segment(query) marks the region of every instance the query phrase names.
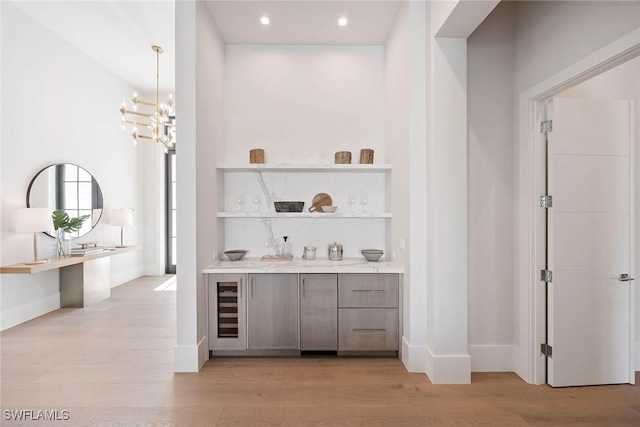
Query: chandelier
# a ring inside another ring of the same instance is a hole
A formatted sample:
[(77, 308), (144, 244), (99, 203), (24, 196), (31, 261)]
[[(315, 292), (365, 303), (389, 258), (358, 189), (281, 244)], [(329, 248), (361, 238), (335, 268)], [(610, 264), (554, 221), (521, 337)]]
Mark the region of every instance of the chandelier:
[[(137, 93), (132, 94), (133, 110), (127, 109), (124, 101), (120, 109), (123, 129), (124, 131), (127, 125), (131, 126), (131, 134), (135, 145), (139, 139), (145, 139), (154, 141), (163, 145), (165, 153), (173, 148), (175, 140), (175, 114), (173, 110), (173, 100), (170, 94), (168, 101), (160, 104), (159, 95), (159, 56), (164, 50), (159, 46), (154, 45), (150, 48), (156, 53), (156, 99), (155, 103), (139, 99)], [(148, 110), (146, 111), (138, 111), (139, 105)], [(151, 134), (143, 134), (144, 130), (148, 130)]]

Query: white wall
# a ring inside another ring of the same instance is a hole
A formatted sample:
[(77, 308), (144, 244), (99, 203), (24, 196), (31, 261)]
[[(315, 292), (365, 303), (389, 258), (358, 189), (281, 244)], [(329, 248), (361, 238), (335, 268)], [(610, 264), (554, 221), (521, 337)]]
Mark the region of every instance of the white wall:
[[(638, 177), (640, 165), (640, 56), (582, 83), (556, 96), (559, 97), (616, 100), (625, 100), (634, 102), (635, 112), (635, 184), (635, 237), (636, 259), (635, 276), (640, 270), (640, 187)], [(635, 301), (635, 314), (636, 370), (640, 371), (640, 294), (636, 286)]]
[[(219, 232), (217, 219), (213, 213), (216, 212), (218, 204), (216, 163), (221, 159), (224, 153), (225, 114), (224, 107), (225, 77), (225, 55), (224, 44), (206, 7), (202, 3), (198, 3), (198, 10), (196, 23), (197, 33), (196, 81), (198, 89), (196, 102), (197, 110), (196, 180), (197, 208), (196, 224), (197, 228), (197, 272), (212, 263), (214, 251), (218, 249)], [(198, 299), (200, 303), (197, 308), (198, 324), (198, 340), (204, 338), (206, 331), (205, 323), (207, 319), (208, 300), (201, 274), (198, 274)], [(200, 344), (200, 363), (208, 357), (208, 346)]]
[(524, 1), (515, 3), (515, 62), (514, 85), (516, 94), (522, 92), (611, 42), (629, 33), (640, 25), (640, 1)]
[(215, 165), (222, 151), (224, 128), (224, 45), (206, 8), (202, 2), (176, 2), (176, 93), (180, 95), (176, 100), (176, 110), (184, 112), (177, 131), (176, 159), (177, 163), (177, 225), (180, 237), (177, 242), (177, 282), (177, 341), (175, 351), (175, 371), (180, 372), (197, 372), (208, 357), (205, 330), (207, 299), (200, 271), (213, 261), (213, 255), (218, 243), (218, 225), (214, 213), (217, 207), (216, 172)]
[[(23, 262), (32, 256), (32, 235), (14, 233), (13, 214), (17, 208), (24, 207), (27, 188), (32, 177), (42, 168), (53, 163), (68, 162), (78, 164), (93, 174), (103, 190), (105, 212), (98, 226), (83, 239), (114, 246), (119, 240), (119, 228), (107, 225), (109, 209), (124, 207), (139, 210), (138, 152), (127, 135), (120, 131), (117, 111), (123, 99), (131, 95), (131, 88), (28, 16), (12, 3), (2, 2), (2, 114), (1, 250), (0, 264), (5, 265)], [(59, 308), (58, 274), (54, 271), (29, 276), (15, 275), (2, 275), (0, 288), (3, 329)], [(112, 287), (139, 276), (142, 272), (142, 251), (111, 257)], [(142, 243), (143, 217), (136, 214), (133, 227), (126, 231), (125, 238), (130, 245)], [(39, 235), (40, 253), (47, 254), (55, 241), (51, 238)]]
[[(410, 223), (409, 218), (410, 192), (397, 190), (410, 188), (409, 170), (405, 165), (409, 165), (411, 89), (411, 38), (409, 17), (410, 7), (406, 1), (401, 7), (385, 44), (385, 141), (387, 162), (395, 166), (392, 175), (392, 186), (387, 192), (393, 216), (388, 245), (395, 255), (396, 261), (406, 269), (403, 279), (403, 343), (412, 343), (410, 326), (412, 309), (411, 300), (411, 276), (408, 249), (411, 243)], [(409, 371), (419, 371), (423, 361), (411, 363), (409, 351), (403, 352), (403, 359)]]
[(250, 148), (265, 148), (266, 163), (333, 163), (335, 151), (352, 151), (352, 163), (358, 163), (360, 148), (371, 148), (375, 150), (375, 163), (384, 163), (384, 48), (380, 46), (227, 45), (225, 60), (225, 163), (247, 163)]
[(513, 78), (514, 60), (514, 49), (513, 2), (502, 2), (468, 39), (468, 211), (469, 243), (468, 253), (469, 319), (469, 351), (472, 357), (472, 371), (513, 371), (512, 353), (516, 320), (513, 313), (514, 289), (514, 264), (513, 229), (515, 209), (514, 184), (513, 94), (510, 82)]

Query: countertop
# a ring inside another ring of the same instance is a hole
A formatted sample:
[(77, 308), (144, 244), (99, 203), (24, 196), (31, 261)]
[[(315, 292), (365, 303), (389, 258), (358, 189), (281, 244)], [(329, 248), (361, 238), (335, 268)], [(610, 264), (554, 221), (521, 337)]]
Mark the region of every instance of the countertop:
[(202, 273), (374, 273), (390, 273), (403, 274), (404, 270), (399, 264), (389, 261), (370, 262), (362, 258), (345, 258), (341, 261), (331, 261), (327, 259), (305, 260), (299, 258), (295, 258), (291, 261), (262, 261), (258, 258), (246, 258), (239, 261), (228, 261), (226, 260), (218, 261), (204, 268)]

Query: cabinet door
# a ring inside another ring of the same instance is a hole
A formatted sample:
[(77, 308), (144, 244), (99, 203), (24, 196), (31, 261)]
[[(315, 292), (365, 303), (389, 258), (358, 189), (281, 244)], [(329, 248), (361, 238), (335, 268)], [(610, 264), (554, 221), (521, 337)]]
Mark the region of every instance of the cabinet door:
[(337, 274), (301, 274), (300, 312), (301, 318), (301, 350), (337, 350)]
[(339, 306), (342, 308), (397, 308), (399, 304), (398, 293), (398, 283), (399, 279), (397, 274), (339, 274)]
[(340, 324), (339, 351), (397, 351), (399, 346), (398, 329), (398, 309), (339, 309)]
[(247, 346), (246, 303), (247, 290), (245, 274), (212, 274), (208, 276), (209, 290), (209, 326), (208, 337), (210, 350), (246, 350)]
[(298, 349), (298, 285), (297, 274), (249, 274), (249, 298), (248, 302), (249, 312), (248, 345), (249, 349), (263, 349), (267, 350), (288, 349)]

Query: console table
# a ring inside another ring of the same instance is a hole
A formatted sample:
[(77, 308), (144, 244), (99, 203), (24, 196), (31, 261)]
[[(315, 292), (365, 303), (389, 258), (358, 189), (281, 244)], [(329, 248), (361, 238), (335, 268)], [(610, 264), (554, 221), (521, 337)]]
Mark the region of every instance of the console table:
[(64, 308), (81, 308), (98, 302), (110, 297), (110, 257), (132, 251), (139, 250), (141, 246), (132, 246), (128, 247), (112, 249), (97, 253), (83, 256), (68, 256), (40, 264), (16, 264), (8, 266), (0, 267), (0, 274), (30, 274), (59, 269), (60, 285), (60, 305)]

